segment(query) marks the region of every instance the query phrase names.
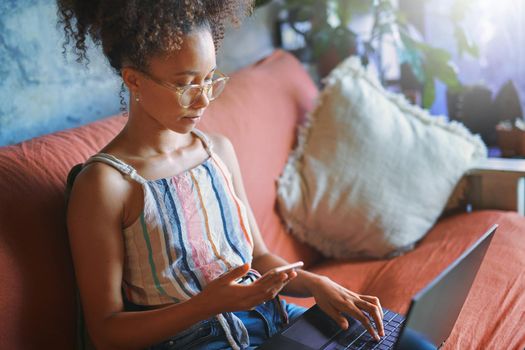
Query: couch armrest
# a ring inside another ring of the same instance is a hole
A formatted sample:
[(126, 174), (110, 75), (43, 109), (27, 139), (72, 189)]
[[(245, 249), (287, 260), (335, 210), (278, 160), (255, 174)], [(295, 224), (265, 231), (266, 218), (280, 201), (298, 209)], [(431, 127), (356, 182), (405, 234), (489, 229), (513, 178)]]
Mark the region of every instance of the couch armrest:
[(520, 215), (525, 215), (525, 160), (517, 159), (489, 158), (476, 163), (467, 173), (466, 178), (468, 185), (467, 196), (467, 200), (473, 210), (482, 209), (495, 209), (517, 211)]

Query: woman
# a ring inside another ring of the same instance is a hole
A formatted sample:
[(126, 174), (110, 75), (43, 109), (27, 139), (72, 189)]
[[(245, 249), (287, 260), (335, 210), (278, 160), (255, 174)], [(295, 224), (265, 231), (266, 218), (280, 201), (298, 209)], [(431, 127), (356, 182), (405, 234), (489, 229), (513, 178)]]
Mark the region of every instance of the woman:
[[(278, 273), (259, 278), (261, 273), (288, 263), (267, 250), (247, 200), (234, 150), (229, 140), (220, 135), (206, 135), (195, 128), (209, 103), (219, 96), (227, 80), (216, 67), (215, 47), (222, 38), (226, 21), (238, 22), (251, 6), (247, 0), (215, 1), (163, 0), (159, 1), (74, 1), (59, 0), (58, 5), (67, 40), (73, 39), (80, 60), (85, 58), (87, 34), (102, 47), (105, 55), (130, 92), (129, 114), (126, 126), (110, 143), (86, 162), (75, 180), (69, 199), (67, 220), (70, 242), (83, 309), (90, 335), (97, 349), (121, 348), (236, 349), (255, 347), (303, 312), (303, 308), (279, 301), (277, 293), (312, 297), (343, 328), (349, 327), (343, 312), (361, 321), (375, 338), (383, 334), (381, 306), (377, 298), (351, 292), (325, 277), (301, 270)], [(366, 313), (372, 318), (378, 330), (378, 335)]]

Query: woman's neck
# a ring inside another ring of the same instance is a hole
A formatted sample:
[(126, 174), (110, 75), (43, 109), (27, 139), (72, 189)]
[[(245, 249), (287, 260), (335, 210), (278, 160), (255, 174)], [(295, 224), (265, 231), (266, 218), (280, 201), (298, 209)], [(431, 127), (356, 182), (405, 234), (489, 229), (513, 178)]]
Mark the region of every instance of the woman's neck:
[(129, 152), (141, 158), (146, 158), (169, 155), (182, 151), (193, 143), (193, 137), (190, 132), (185, 133), (181, 133), (173, 131), (164, 127), (155, 120), (149, 117), (136, 118), (130, 114), (127, 124), (119, 135), (121, 142), (125, 143)]

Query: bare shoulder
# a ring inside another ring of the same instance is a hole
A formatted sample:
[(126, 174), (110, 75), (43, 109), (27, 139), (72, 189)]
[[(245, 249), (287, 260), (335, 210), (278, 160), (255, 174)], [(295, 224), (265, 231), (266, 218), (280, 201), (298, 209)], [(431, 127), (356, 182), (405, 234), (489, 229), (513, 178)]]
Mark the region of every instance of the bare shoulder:
[(125, 180), (120, 172), (116, 169), (106, 164), (99, 162), (88, 164), (88, 165), (82, 169), (76, 177), (72, 189), (72, 196), (75, 194), (82, 193), (89, 196), (87, 197), (105, 197), (107, 196), (115, 198), (115, 196), (122, 195), (131, 189), (129, 182)]
[(88, 215), (95, 216), (100, 219), (108, 219), (117, 220), (117, 215), (119, 221), (123, 218), (124, 212), (124, 204), (131, 195), (133, 188), (129, 181), (125, 180), (120, 172), (107, 164), (96, 162), (88, 165), (82, 169), (76, 177), (71, 190), (68, 207), (68, 216), (79, 214), (81, 216)]
[(88, 165), (79, 172), (73, 184), (67, 210), (67, 225), (70, 247), (73, 259), (76, 277), (86, 315), (86, 319), (89, 327), (99, 332), (98, 328), (102, 321), (110, 315), (123, 310), (123, 303), (121, 293), (121, 286), (125, 247), (122, 232), (124, 212), (124, 204), (132, 189), (131, 183), (125, 179), (119, 171), (106, 164), (97, 162)]
[(214, 150), (215, 148), (219, 148), (221, 149), (227, 147), (233, 147), (231, 142), (229, 138), (222, 134), (216, 133), (208, 133), (205, 135), (207, 135), (213, 144)]
[(213, 144), (213, 148), (216, 154), (218, 154), (220, 158), (226, 161), (230, 159), (236, 159), (234, 146), (229, 139), (225, 136), (221, 134), (215, 133), (209, 133), (207, 135)]

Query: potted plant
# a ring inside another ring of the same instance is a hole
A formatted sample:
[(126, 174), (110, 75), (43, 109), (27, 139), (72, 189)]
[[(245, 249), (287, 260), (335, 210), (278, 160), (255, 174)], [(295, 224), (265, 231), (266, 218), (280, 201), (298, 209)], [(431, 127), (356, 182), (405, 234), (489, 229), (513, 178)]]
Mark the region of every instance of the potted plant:
[[(277, 0), (281, 13), (281, 20), (286, 22), (296, 33), (304, 38), (311, 62), (315, 62), (320, 77), (324, 76), (339, 62), (350, 55), (359, 55), (366, 66), (371, 59), (377, 63), (380, 79), (385, 82), (381, 64), (382, 60), (382, 43), (385, 37), (389, 36), (396, 47), (401, 62), (409, 66), (411, 71), (417, 80), (423, 87), (422, 105), (427, 108), (431, 106), (435, 98), (435, 81), (440, 80), (448, 87), (449, 91), (458, 91), (462, 88), (452, 61), (452, 55), (446, 50), (434, 47), (424, 41), (406, 15), (390, 0)], [(448, 17), (453, 26), (459, 54), (468, 53), (477, 57), (477, 48), (469, 39), (461, 25), (472, 0), (455, 0)], [(372, 24), (367, 33), (356, 33), (351, 26), (352, 20), (359, 16), (371, 16)], [(260, 6), (271, 1), (269, 0), (256, 1), (256, 6)], [(419, 0), (425, 2), (429, 0)]]

